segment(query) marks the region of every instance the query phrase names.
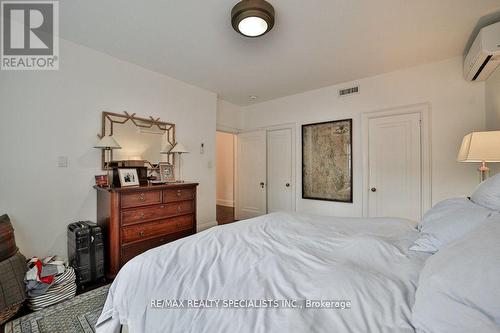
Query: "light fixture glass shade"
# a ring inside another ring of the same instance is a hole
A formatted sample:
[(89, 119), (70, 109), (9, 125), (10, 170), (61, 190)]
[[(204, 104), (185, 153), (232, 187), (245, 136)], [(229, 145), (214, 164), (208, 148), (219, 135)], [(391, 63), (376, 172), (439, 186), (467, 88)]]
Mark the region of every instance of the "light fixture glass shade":
[(500, 131), (489, 131), (487, 132), (474, 132), (469, 134), (464, 137), (462, 143), (457, 159), (460, 162), (500, 162)]
[(115, 139), (111, 136), (103, 136), (99, 141), (94, 147), (94, 148), (103, 149), (121, 149), (121, 147)]
[(189, 153), (189, 151), (181, 144), (179, 143), (178, 142), (170, 152), (171, 153), (178, 153), (180, 154), (185, 153)]
[(242, 20), (238, 25), (238, 29), (243, 35), (251, 37), (255, 37), (259, 36), (263, 34), (267, 31), (268, 27), (267, 22), (263, 19), (259, 17), (247, 17)]
[(235, 31), (247, 37), (252, 38), (258, 37), (263, 35), (270, 31), (273, 27), (275, 22), (275, 12), (273, 6), (268, 2), (264, 0), (242, 0), (233, 7), (231, 14), (231, 23)]

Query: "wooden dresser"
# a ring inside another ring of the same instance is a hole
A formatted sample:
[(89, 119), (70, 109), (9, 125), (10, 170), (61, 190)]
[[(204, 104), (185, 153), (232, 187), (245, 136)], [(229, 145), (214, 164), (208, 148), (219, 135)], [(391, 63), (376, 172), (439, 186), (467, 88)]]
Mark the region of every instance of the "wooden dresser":
[(107, 278), (114, 278), (120, 269), (126, 262), (142, 252), (161, 245), (196, 233), (196, 193), (197, 183), (178, 183), (162, 185), (121, 188), (105, 188), (95, 187), (97, 191), (97, 220), (105, 235), (106, 267)]

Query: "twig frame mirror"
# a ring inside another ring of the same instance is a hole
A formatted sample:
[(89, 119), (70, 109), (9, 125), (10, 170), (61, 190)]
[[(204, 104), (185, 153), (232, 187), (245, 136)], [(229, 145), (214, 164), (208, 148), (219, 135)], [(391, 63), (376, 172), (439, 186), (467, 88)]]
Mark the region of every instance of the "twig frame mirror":
[[(146, 161), (152, 168), (156, 168), (160, 162), (175, 163), (175, 159), (174, 154), (167, 154), (176, 143), (175, 134), (175, 124), (162, 121), (158, 118), (151, 117), (147, 118), (138, 117), (135, 112), (131, 114), (126, 111), (122, 114), (103, 111), (101, 121), (101, 133), (97, 136), (101, 138), (106, 135), (113, 136), (122, 147), (118, 153), (110, 152), (110, 161), (115, 161), (114, 155), (118, 155), (116, 160), (123, 160), (136, 159)], [(104, 149), (101, 155), (101, 165), (103, 170), (107, 168), (106, 154)], [(164, 161), (160, 158), (164, 155)]]

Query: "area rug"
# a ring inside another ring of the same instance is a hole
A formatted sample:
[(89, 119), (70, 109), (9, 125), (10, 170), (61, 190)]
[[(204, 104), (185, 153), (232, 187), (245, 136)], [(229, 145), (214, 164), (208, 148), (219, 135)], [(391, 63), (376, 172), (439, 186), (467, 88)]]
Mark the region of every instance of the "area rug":
[(95, 333), (95, 325), (104, 305), (107, 295), (109, 289), (109, 285), (79, 295), (74, 298), (14, 320), (6, 324), (5, 329), (5, 333), (55, 333), (59, 332), (78, 333)]

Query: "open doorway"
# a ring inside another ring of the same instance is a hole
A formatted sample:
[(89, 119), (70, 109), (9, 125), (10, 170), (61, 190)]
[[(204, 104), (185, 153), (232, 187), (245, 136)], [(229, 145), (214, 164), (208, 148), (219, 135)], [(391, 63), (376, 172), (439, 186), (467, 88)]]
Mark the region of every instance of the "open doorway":
[(235, 162), (236, 136), (235, 134), (218, 131), (216, 133), (216, 206), (216, 218), (219, 225), (235, 222)]

